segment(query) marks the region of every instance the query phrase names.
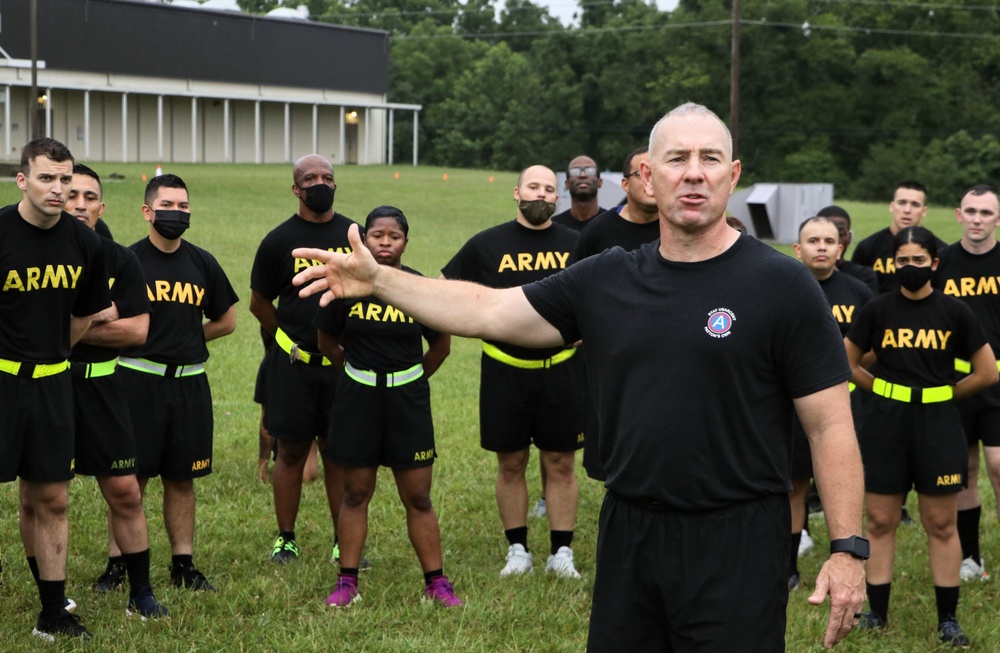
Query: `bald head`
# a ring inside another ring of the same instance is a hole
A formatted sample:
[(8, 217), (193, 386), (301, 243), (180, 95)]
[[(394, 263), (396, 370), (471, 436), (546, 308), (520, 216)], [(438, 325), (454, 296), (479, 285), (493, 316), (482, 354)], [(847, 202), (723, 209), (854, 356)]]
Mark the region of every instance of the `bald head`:
[(517, 181), (517, 188), (520, 188), (524, 182), (526, 178), (535, 178), (540, 175), (545, 176), (546, 174), (551, 177), (553, 187), (555, 186), (556, 180), (555, 173), (548, 167), (541, 165), (533, 165), (522, 170), (519, 174)]
[[(300, 187), (307, 187), (315, 183), (311, 177), (309, 180), (303, 178), (311, 172), (316, 173), (322, 171), (328, 172), (332, 181), (333, 174), (333, 168), (331, 163), (324, 157), (318, 154), (309, 154), (302, 157), (295, 162), (293, 169), (293, 182)], [(320, 175), (320, 179), (325, 175)]]
[(728, 145), (727, 158), (732, 161), (733, 150), (731, 133), (725, 123), (712, 111), (705, 106), (688, 102), (677, 107), (662, 117), (654, 126), (650, 133), (649, 150), (653, 159), (657, 158), (664, 140), (663, 136), (669, 128), (692, 120), (709, 118), (716, 122), (725, 135), (724, 141)]

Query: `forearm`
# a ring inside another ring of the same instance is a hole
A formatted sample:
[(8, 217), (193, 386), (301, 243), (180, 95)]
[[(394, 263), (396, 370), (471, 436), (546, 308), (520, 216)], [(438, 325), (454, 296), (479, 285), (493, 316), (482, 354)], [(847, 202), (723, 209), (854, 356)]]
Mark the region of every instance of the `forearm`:
[(971, 357), (972, 373), (960, 380), (954, 387), (954, 399), (960, 399), (972, 395), (996, 383), (998, 379), (998, 373), (996, 359), (990, 345), (986, 344)]
[(263, 329), (269, 334), (274, 335), (278, 327), (277, 315), (277, 311), (272, 301), (268, 300), (254, 290), (251, 294), (249, 309), (258, 321)]
[(426, 378), (429, 377), (437, 371), (446, 358), (450, 355), (451, 347), (451, 336), (447, 334), (441, 334), (430, 346), (424, 356), (422, 364)]
[(92, 324), (83, 336), (80, 341), (87, 344), (119, 349), (138, 346), (146, 342), (149, 320), (149, 314), (143, 314), (98, 324)]
[(92, 314), (84, 317), (71, 316), (70, 323), (70, 345), (75, 346), (80, 340), (90, 327), (93, 318)]
[(235, 306), (231, 306), (222, 316), (215, 320), (210, 320), (203, 323), (203, 329), (206, 342), (231, 334), (235, 330), (236, 322)]

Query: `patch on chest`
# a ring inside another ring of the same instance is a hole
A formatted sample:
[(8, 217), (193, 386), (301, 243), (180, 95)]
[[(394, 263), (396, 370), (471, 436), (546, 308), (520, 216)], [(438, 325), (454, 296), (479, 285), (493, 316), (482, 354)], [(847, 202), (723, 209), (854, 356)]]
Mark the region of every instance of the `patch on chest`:
[(720, 307), (711, 310), (708, 314), (708, 320), (704, 328), (706, 333), (713, 338), (724, 338), (729, 336), (736, 318), (734, 313), (729, 309)]

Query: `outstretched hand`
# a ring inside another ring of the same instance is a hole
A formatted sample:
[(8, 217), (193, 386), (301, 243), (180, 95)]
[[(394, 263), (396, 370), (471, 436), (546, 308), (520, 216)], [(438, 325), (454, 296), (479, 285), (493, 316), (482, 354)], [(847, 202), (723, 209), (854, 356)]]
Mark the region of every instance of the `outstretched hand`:
[(300, 297), (306, 297), (325, 291), (320, 300), (320, 306), (327, 306), (334, 298), (345, 298), (366, 297), (374, 294), (375, 278), (379, 270), (379, 265), (361, 239), (358, 225), (354, 224), (349, 227), (348, 236), (352, 254), (337, 253), (326, 250), (310, 248), (298, 248), (293, 250), (292, 257), (312, 260), (315, 264), (293, 277), (293, 285), (304, 286), (299, 292)]
[(858, 621), (856, 614), (860, 611), (866, 597), (865, 571), (863, 562), (843, 553), (838, 553), (832, 555), (824, 564), (816, 580), (815, 591), (808, 598), (808, 602), (813, 605), (820, 605), (825, 601), (826, 595), (830, 596), (830, 611), (828, 623), (823, 642), (824, 648), (831, 648), (849, 634)]

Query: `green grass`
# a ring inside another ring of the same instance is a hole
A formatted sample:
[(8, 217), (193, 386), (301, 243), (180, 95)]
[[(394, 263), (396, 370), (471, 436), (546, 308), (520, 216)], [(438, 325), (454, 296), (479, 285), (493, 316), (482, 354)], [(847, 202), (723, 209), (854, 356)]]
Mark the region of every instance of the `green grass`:
[[(189, 239), (215, 253), (241, 297), (237, 332), (212, 344), (208, 366), (216, 407), (215, 474), (198, 481), (197, 564), (221, 590), (214, 594), (189, 594), (168, 587), (169, 549), (162, 523), (160, 483), (152, 481), (147, 499), (155, 589), (174, 617), (165, 623), (143, 623), (124, 619), (125, 595), (94, 595), (88, 588), (105, 564), (104, 506), (93, 480), (81, 477), (71, 485), (68, 593), (80, 603), (80, 613), (97, 638), (89, 643), (62, 643), (52, 650), (135, 651), (582, 651), (585, 643), (593, 578), (597, 515), (604, 490), (582, 473), (575, 551), (583, 582), (554, 581), (543, 574), (501, 582), (498, 575), (506, 548), (493, 497), (496, 459), (478, 447), (478, 341), (455, 339), (452, 355), (432, 381), (438, 450), (433, 497), (441, 524), (446, 570), (467, 606), (448, 612), (419, 604), (422, 580), (390, 474), (383, 473), (371, 509), (367, 554), (375, 568), (361, 577), (364, 602), (348, 611), (333, 612), (323, 604), (337, 573), (329, 559), (332, 529), (321, 484), (307, 485), (296, 531), (304, 558), (280, 569), (266, 561), (275, 532), (271, 488), (254, 481), (259, 407), (250, 401), (261, 350), (256, 322), (247, 310), (251, 261), (263, 234), (295, 211), (290, 166), (175, 165), (167, 169), (189, 182), (193, 218)], [(336, 209), (359, 221), (377, 204), (398, 204), (411, 220), (411, 241), (404, 261), (433, 277), (467, 238), (480, 229), (513, 218), (514, 173), (382, 166), (337, 168)], [(846, 651), (921, 651), (934, 649), (934, 604), (923, 530), (918, 526), (901, 529), (889, 633), (879, 638), (855, 634), (839, 648)], [(17, 485), (0, 485), (5, 527), (0, 530), (5, 575), (0, 590), (0, 651), (37, 651), (40, 645), (28, 635), (38, 609), (36, 591), (23, 557), (16, 524)], [(141, 215), (142, 173), (151, 174), (156, 165), (95, 164), (99, 174), (124, 174), (125, 180), (106, 179), (107, 220), (118, 241), (128, 244), (148, 233)], [(801, 561), (804, 585), (789, 601), (788, 651), (818, 651), (827, 612), (805, 603), (824, 556), (815, 553)], [(995, 617), (997, 582), (964, 586), (960, 617), (980, 651), (1000, 648), (1000, 628)], [(843, 202), (854, 218), (855, 241), (889, 223), (888, 200), (880, 205)], [(984, 479), (984, 551), (988, 563), (1000, 562), (993, 496)], [(925, 224), (950, 243), (960, 234), (950, 208), (932, 208)], [(547, 525), (531, 520), (530, 546), (543, 563), (548, 544)], [(18, 201), (20, 194), (12, 183), (0, 183), (0, 204)], [(532, 501), (539, 495), (537, 463), (528, 467)], [(813, 521), (818, 553), (828, 542), (821, 521)]]

